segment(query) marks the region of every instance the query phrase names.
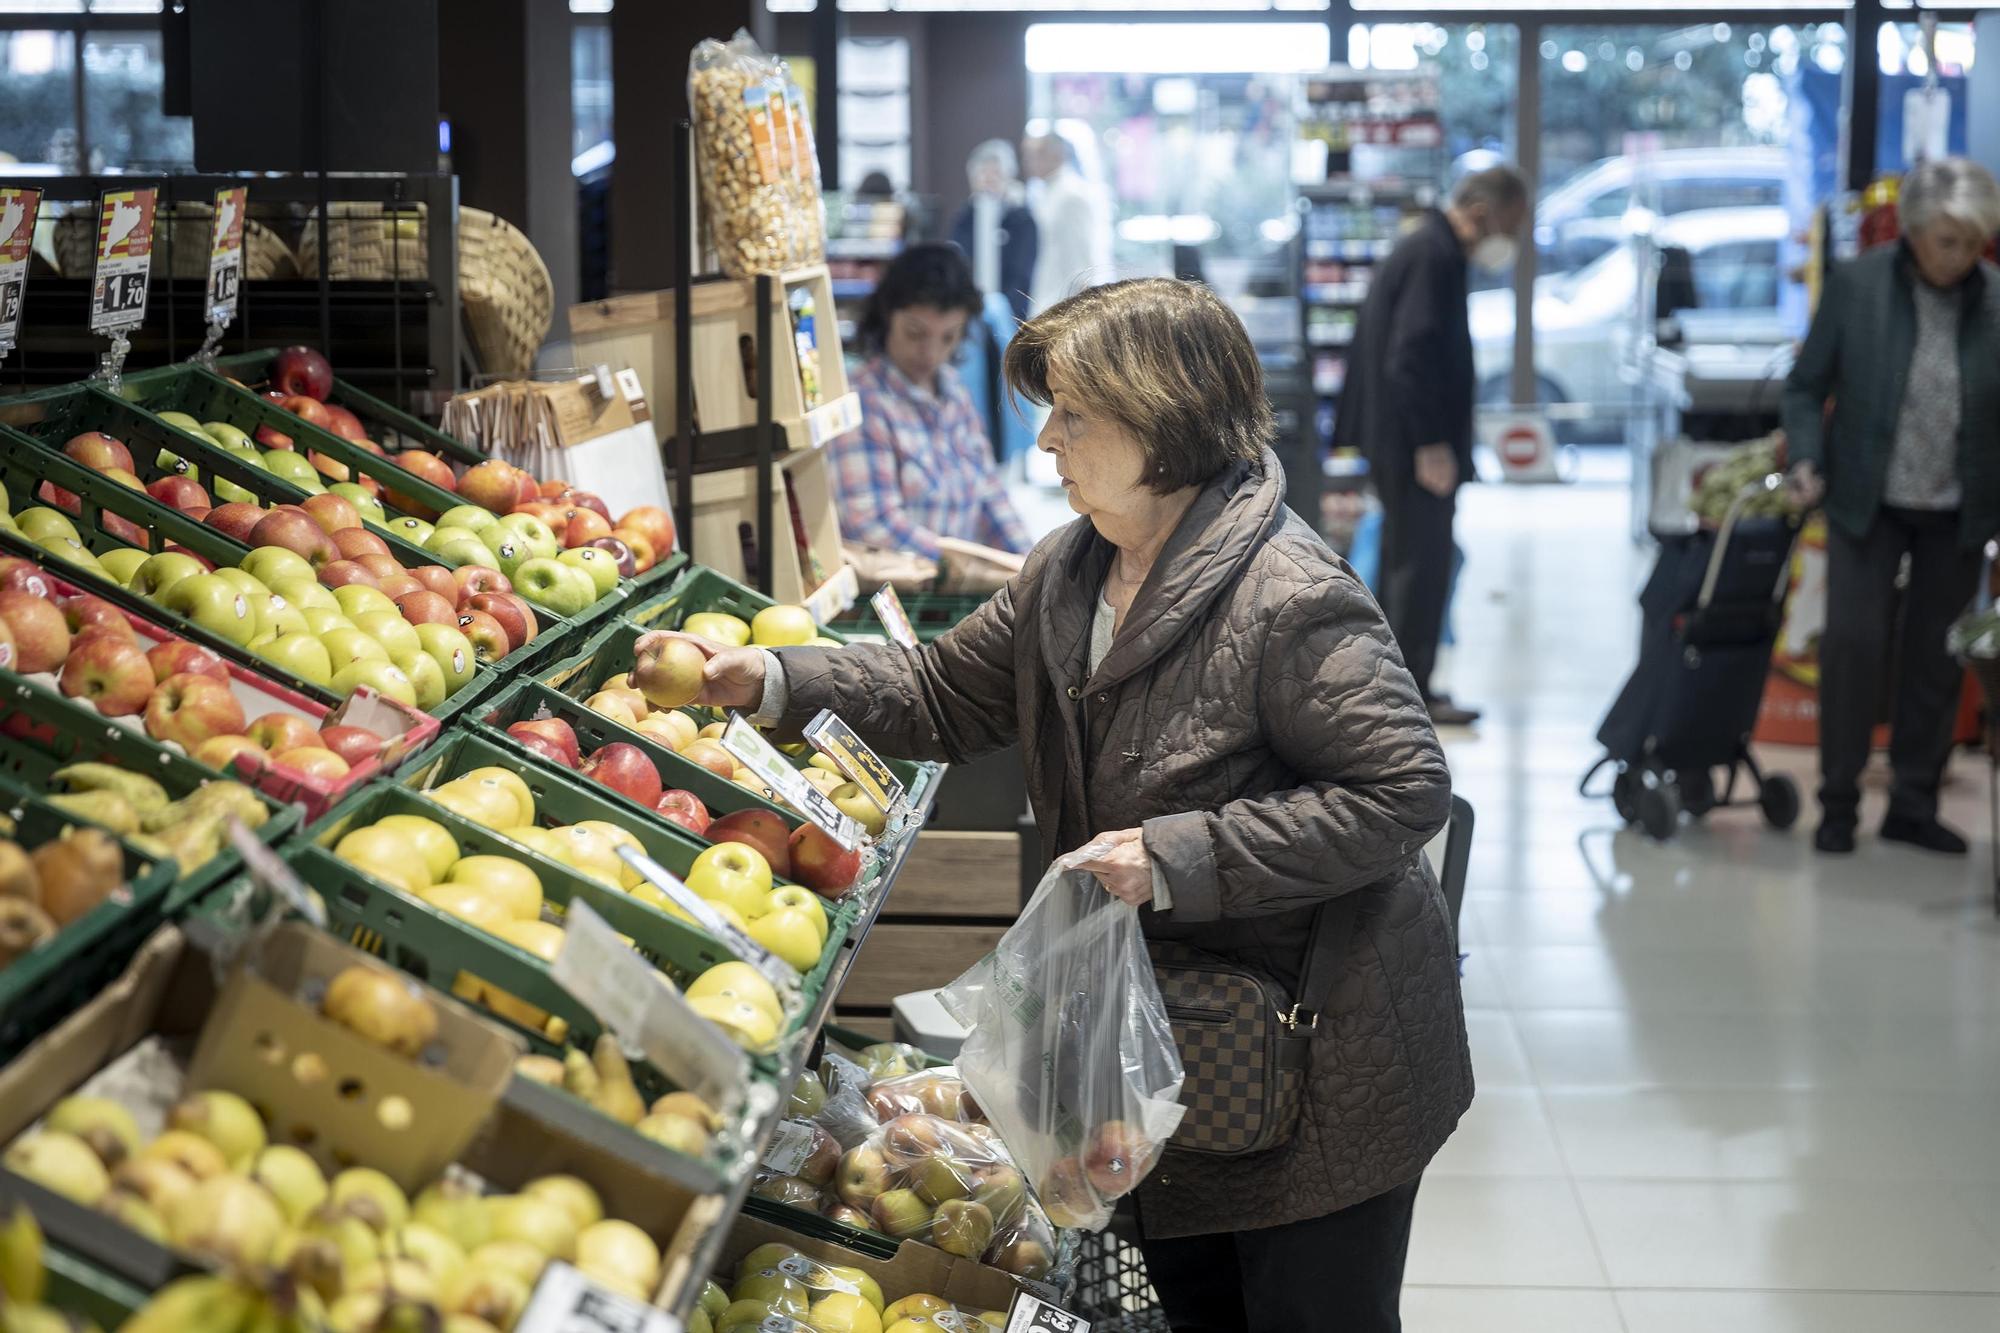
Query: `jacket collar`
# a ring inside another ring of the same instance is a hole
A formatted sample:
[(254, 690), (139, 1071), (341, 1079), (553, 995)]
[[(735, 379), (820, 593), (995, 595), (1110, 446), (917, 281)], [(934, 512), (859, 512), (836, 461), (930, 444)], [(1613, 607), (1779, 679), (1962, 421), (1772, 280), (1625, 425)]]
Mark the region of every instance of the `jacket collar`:
[[(1963, 310), (1968, 314), (1981, 308), (1994, 285), (1991, 280), (1993, 266), (1982, 257), (1957, 288)], [(1907, 237), (1898, 239), (1895, 271), (1900, 281), (1913, 295), (1918, 284), (1924, 281), (1917, 270), (1915, 257)]]

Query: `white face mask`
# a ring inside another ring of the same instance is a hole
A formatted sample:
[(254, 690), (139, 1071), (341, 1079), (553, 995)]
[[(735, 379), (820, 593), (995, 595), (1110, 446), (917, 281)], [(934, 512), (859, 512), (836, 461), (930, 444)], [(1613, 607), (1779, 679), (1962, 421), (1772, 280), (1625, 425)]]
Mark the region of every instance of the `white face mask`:
[(1518, 254), (1518, 241), (1510, 235), (1495, 234), (1486, 236), (1476, 242), (1469, 256), (1475, 265), (1489, 272), (1502, 272), (1514, 264)]

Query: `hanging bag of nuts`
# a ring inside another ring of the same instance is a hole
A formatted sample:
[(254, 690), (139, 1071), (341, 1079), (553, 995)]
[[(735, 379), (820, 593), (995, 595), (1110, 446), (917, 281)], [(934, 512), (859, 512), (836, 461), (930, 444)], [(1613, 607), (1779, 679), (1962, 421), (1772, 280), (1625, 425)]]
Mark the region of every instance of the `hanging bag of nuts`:
[(822, 180), (810, 114), (802, 89), (792, 76), (789, 64), (781, 59), (776, 62), (782, 84), (789, 125), (795, 143), (796, 169), (790, 180), (795, 222), (793, 255), (796, 266), (821, 264), (825, 258), (825, 214), (822, 196)]
[(689, 62), (688, 97), (693, 112), (699, 182), (710, 238), (723, 272), (735, 278), (782, 272), (793, 264), (799, 249), (796, 176), (797, 156), (783, 82), (776, 63), (741, 30), (728, 44), (706, 39), (695, 47)]

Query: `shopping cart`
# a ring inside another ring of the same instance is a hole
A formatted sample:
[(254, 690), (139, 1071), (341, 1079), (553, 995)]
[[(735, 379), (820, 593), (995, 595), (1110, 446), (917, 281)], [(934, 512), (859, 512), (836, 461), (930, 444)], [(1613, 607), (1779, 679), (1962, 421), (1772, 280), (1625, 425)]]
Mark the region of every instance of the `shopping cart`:
[[(1800, 790), (1788, 775), (1763, 773), (1749, 749), (1778, 632), (1798, 524), (1796, 516), (1750, 516), (1743, 511), (1754, 498), (1782, 487), (1783, 477), (1774, 472), (1740, 491), (1717, 530), (1661, 534), (1657, 564), (1640, 597), (1642, 625), (1638, 664), (1596, 733), (1607, 753), (1584, 775), (1578, 790), (1590, 797), (1593, 778), (1608, 766), (1615, 771), (1609, 794), (1621, 818), (1661, 841), (1673, 836), (1683, 812), (1698, 816), (1727, 805), (1756, 805), (1771, 828), (1788, 829), (1800, 814)], [(1755, 790), (1740, 801), (1736, 794), (1746, 774)], [(1714, 770), (1727, 770), (1718, 792)]]

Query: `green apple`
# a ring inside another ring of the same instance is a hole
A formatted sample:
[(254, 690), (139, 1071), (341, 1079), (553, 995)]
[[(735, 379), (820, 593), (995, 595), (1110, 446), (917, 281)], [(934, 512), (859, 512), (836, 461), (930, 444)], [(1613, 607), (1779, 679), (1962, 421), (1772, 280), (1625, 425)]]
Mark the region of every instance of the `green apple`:
[(322, 642), (310, 632), (285, 632), (258, 648), (260, 656), (302, 680), (324, 687), (331, 685), (333, 672), (330, 655)]
[[(211, 476), (213, 494), (219, 503), (230, 502), (261, 504), (262, 500), (254, 493), (219, 476)], [(237, 454), (238, 458), (245, 464), (263, 470), (263, 461), (254, 452), (247, 454)]]
[(497, 516), (483, 507), (464, 503), (444, 511), (436, 521), (436, 528), (457, 528), (477, 533), (481, 532), (497, 523)]
[(394, 601), (378, 589), (357, 583), (345, 585), (333, 590), (333, 596), (339, 609), (351, 619), (372, 610), (396, 610)]
[(489, 552), (486, 562), (496, 568), (518, 587), (517, 571), (527, 562), (538, 558), (524, 539), (509, 530), (497, 527), (482, 535), (488, 544)]
[(592, 601), (613, 591), (617, 585), (619, 574), (614, 560), (608, 551), (588, 546), (564, 550), (557, 558), (561, 564), (583, 570), (592, 581), (593, 587)]
[(511, 577), (515, 591), (536, 605), (562, 616), (577, 614), (596, 599), (595, 585), (584, 572), (565, 565), (554, 559), (535, 559), (521, 563)]
[(261, 579), (239, 567), (231, 567), (223, 566), (214, 571), (217, 576), (230, 583), (248, 596), (253, 597), (260, 605), (270, 594), (270, 589)]
[(479, 565), (492, 565), (494, 557), (479, 535), (463, 528), (439, 526), (425, 542), (425, 551), (452, 565), (474, 564)]
[(150, 558), (147, 553), (131, 548), (121, 548), (107, 553), (100, 557), (100, 564), (122, 585), (129, 585), (136, 571)]
[(34, 543), (55, 557), (94, 572), (102, 573), (102, 568), (93, 552), (74, 539), (51, 534)]
[(257, 450), (251, 437), (240, 428), (228, 422), (212, 420), (200, 423), (200, 430), (226, 449), (239, 454), (248, 451), (254, 454)]
[(217, 440), (206, 432), (198, 421), (187, 413), (176, 411), (167, 411), (156, 414), (160, 420), (180, 430), (191, 434), (205, 443), (220, 444)]
[(386, 525), (386, 531), (420, 548), (424, 548), (435, 530), (431, 523), (413, 516), (393, 517)]
[(357, 629), (372, 638), (388, 653), (390, 660), (407, 672), (413, 660), (425, 655), (414, 628), (396, 611), (373, 610), (356, 617), (354, 622)]
[(336, 628), (319, 635), (320, 641), (326, 648), (336, 673), (342, 668), (357, 661), (372, 660), (386, 662), (391, 661), (388, 651), (372, 637), (357, 627)]
[(195, 465), (184, 458), (168, 450), (161, 449), (156, 456), (156, 467), (164, 473), (186, 476), (190, 480), (200, 481), (199, 469)]
[(295, 452), (271, 449), (260, 456), (266, 470), (310, 494), (323, 494), (326, 488), (318, 473), (306, 456)]
[(472, 644), (456, 626), (427, 623), (416, 626), (415, 630), (424, 651), (441, 670), (447, 695), (454, 694), (472, 681), (476, 666), (476, 655)]
[(354, 482), (338, 482), (326, 487), (329, 493), (348, 499), (363, 520), (379, 525), (387, 524), (388, 517), (381, 502), (365, 488)]
[(248, 651), (261, 655), (265, 647), (275, 641), (278, 636), (276, 632), (269, 629), (262, 629), (258, 634), (244, 646)]
[(335, 672), (329, 687), (337, 694), (346, 695), (359, 686), (367, 686), (386, 697), (410, 707), (417, 705), (415, 687), (407, 674), (387, 660), (353, 662)]
[(142, 596), (156, 600), (178, 581), (204, 573), (203, 565), (192, 556), (182, 552), (163, 552), (146, 558), (136, 569), (127, 584), (130, 590)]
[(271, 592), (284, 598), (292, 605), (303, 611), (313, 608), (321, 608), (338, 611), (340, 606), (331, 590), (318, 583), (317, 578), (309, 577), (285, 576), (265, 580)]
[(280, 581), (301, 580), (318, 588), (315, 570), (304, 557), (285, 547), (272, 545), (254, 548), (239, 564), (238, 568), (259, 580), (270, 591), (278, 591)]
[(197, 573), (173, 582), (158, 599), (160, 605), (183, 616), (234, 644), (245, 645), (259, 633), (261, 628), (256, 609), (242, 590), (217, 574)]
[(52, 508), (38, 506), (29, 508), (14, 516), (16, 525), (25, 537), (37, 543), (52, 535), (74, 540), (80, 540), (79, 534), (69, 517)]
[(289, 633), (310, 633), (310, 627), (302, 612), (277, 594), (267, 594), (265, 601), (258, 605), (261, 633), (265, 637), (273, 637)]
[(497, 518), (495, 527), (512, 531), (527, 544), (534, 558), (554, 558), (562, 548), (560, 542), (547, 524), (532, 514), (514, 513)]
[(308, 631), (317, 636), (336, 628), (355, 628), (353, 621), (336, 607), (307, 606), (300, 609), (300, 613), (305, 621)]
[(415, 695), (415, 708), (428, 712), (448, 698), (447, 683), (439, 663), (427, 653), (419, 652), (407, 663), (400, 664), (411, 681)]

